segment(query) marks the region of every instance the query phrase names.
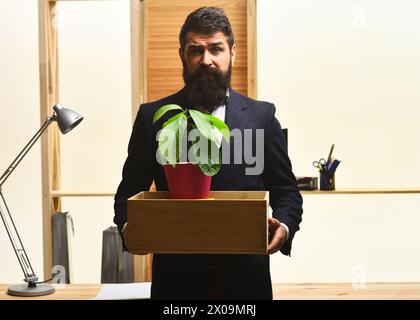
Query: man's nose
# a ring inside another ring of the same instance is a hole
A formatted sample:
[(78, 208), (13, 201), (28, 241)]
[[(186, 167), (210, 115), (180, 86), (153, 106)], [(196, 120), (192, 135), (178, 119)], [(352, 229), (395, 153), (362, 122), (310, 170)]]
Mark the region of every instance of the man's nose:
[(213, 63), (211, 55), (208, 50), (204, 50), (203, 55), (201, 62), (202, 65), (210, 66)]

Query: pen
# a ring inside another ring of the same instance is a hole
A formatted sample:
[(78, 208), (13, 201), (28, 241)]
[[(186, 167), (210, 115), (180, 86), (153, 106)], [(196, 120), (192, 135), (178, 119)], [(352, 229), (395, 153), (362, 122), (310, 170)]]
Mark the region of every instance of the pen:
[(327, 164), (330, 163), (331, 163), (331, 158), (335, 145), (336, 144), (332, 144), (329, 154), (328, 158), (327, 159)]
[(333, 161), (334, 163), (335, 158), (333, 157), (331, 157), (330, 161), (327, 166), (327, 170), (328, 170), (331, 168)]
[(330, 179), (336, 170), (341, 161), (336, 159), (337, 160), (334, 160), (327, 172), (327, 176), (329, 180)]

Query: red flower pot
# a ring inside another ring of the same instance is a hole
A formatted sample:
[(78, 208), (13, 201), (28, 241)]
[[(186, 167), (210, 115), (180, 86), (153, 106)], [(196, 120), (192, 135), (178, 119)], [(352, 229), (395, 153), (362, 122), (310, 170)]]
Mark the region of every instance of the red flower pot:
[(171, 164), (164, 165), (164, 169), (171, 199), (199, 199), (208, 198), (211, 185), (211, 176), (207, 176), (202, 172), (197, 164), (189, 163), (177, 163), (174, 169)]

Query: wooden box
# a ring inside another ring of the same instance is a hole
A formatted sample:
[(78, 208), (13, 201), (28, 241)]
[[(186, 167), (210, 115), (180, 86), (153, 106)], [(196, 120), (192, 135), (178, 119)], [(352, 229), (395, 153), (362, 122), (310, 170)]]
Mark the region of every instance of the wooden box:
[(210, 193), (210, 199), (169, 199), (169, 192), (142, 192), (129, 199), (127, 204), (128, 222), (125, 233), (126, 244), (129, 251), (134, 254), (153, 253), (231, 253), (266, 254), (268, 242), (268, 191), (216, 191)]

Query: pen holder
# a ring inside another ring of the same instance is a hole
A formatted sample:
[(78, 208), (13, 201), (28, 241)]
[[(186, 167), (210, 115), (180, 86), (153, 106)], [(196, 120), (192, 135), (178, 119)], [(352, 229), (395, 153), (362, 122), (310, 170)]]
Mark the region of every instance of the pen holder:
[(335, 190), (335, 172), (332, 173), (332, 174), (327, 171), (321, 171), (320, 174), (320, 190), (331, 191), (331, 190)]

